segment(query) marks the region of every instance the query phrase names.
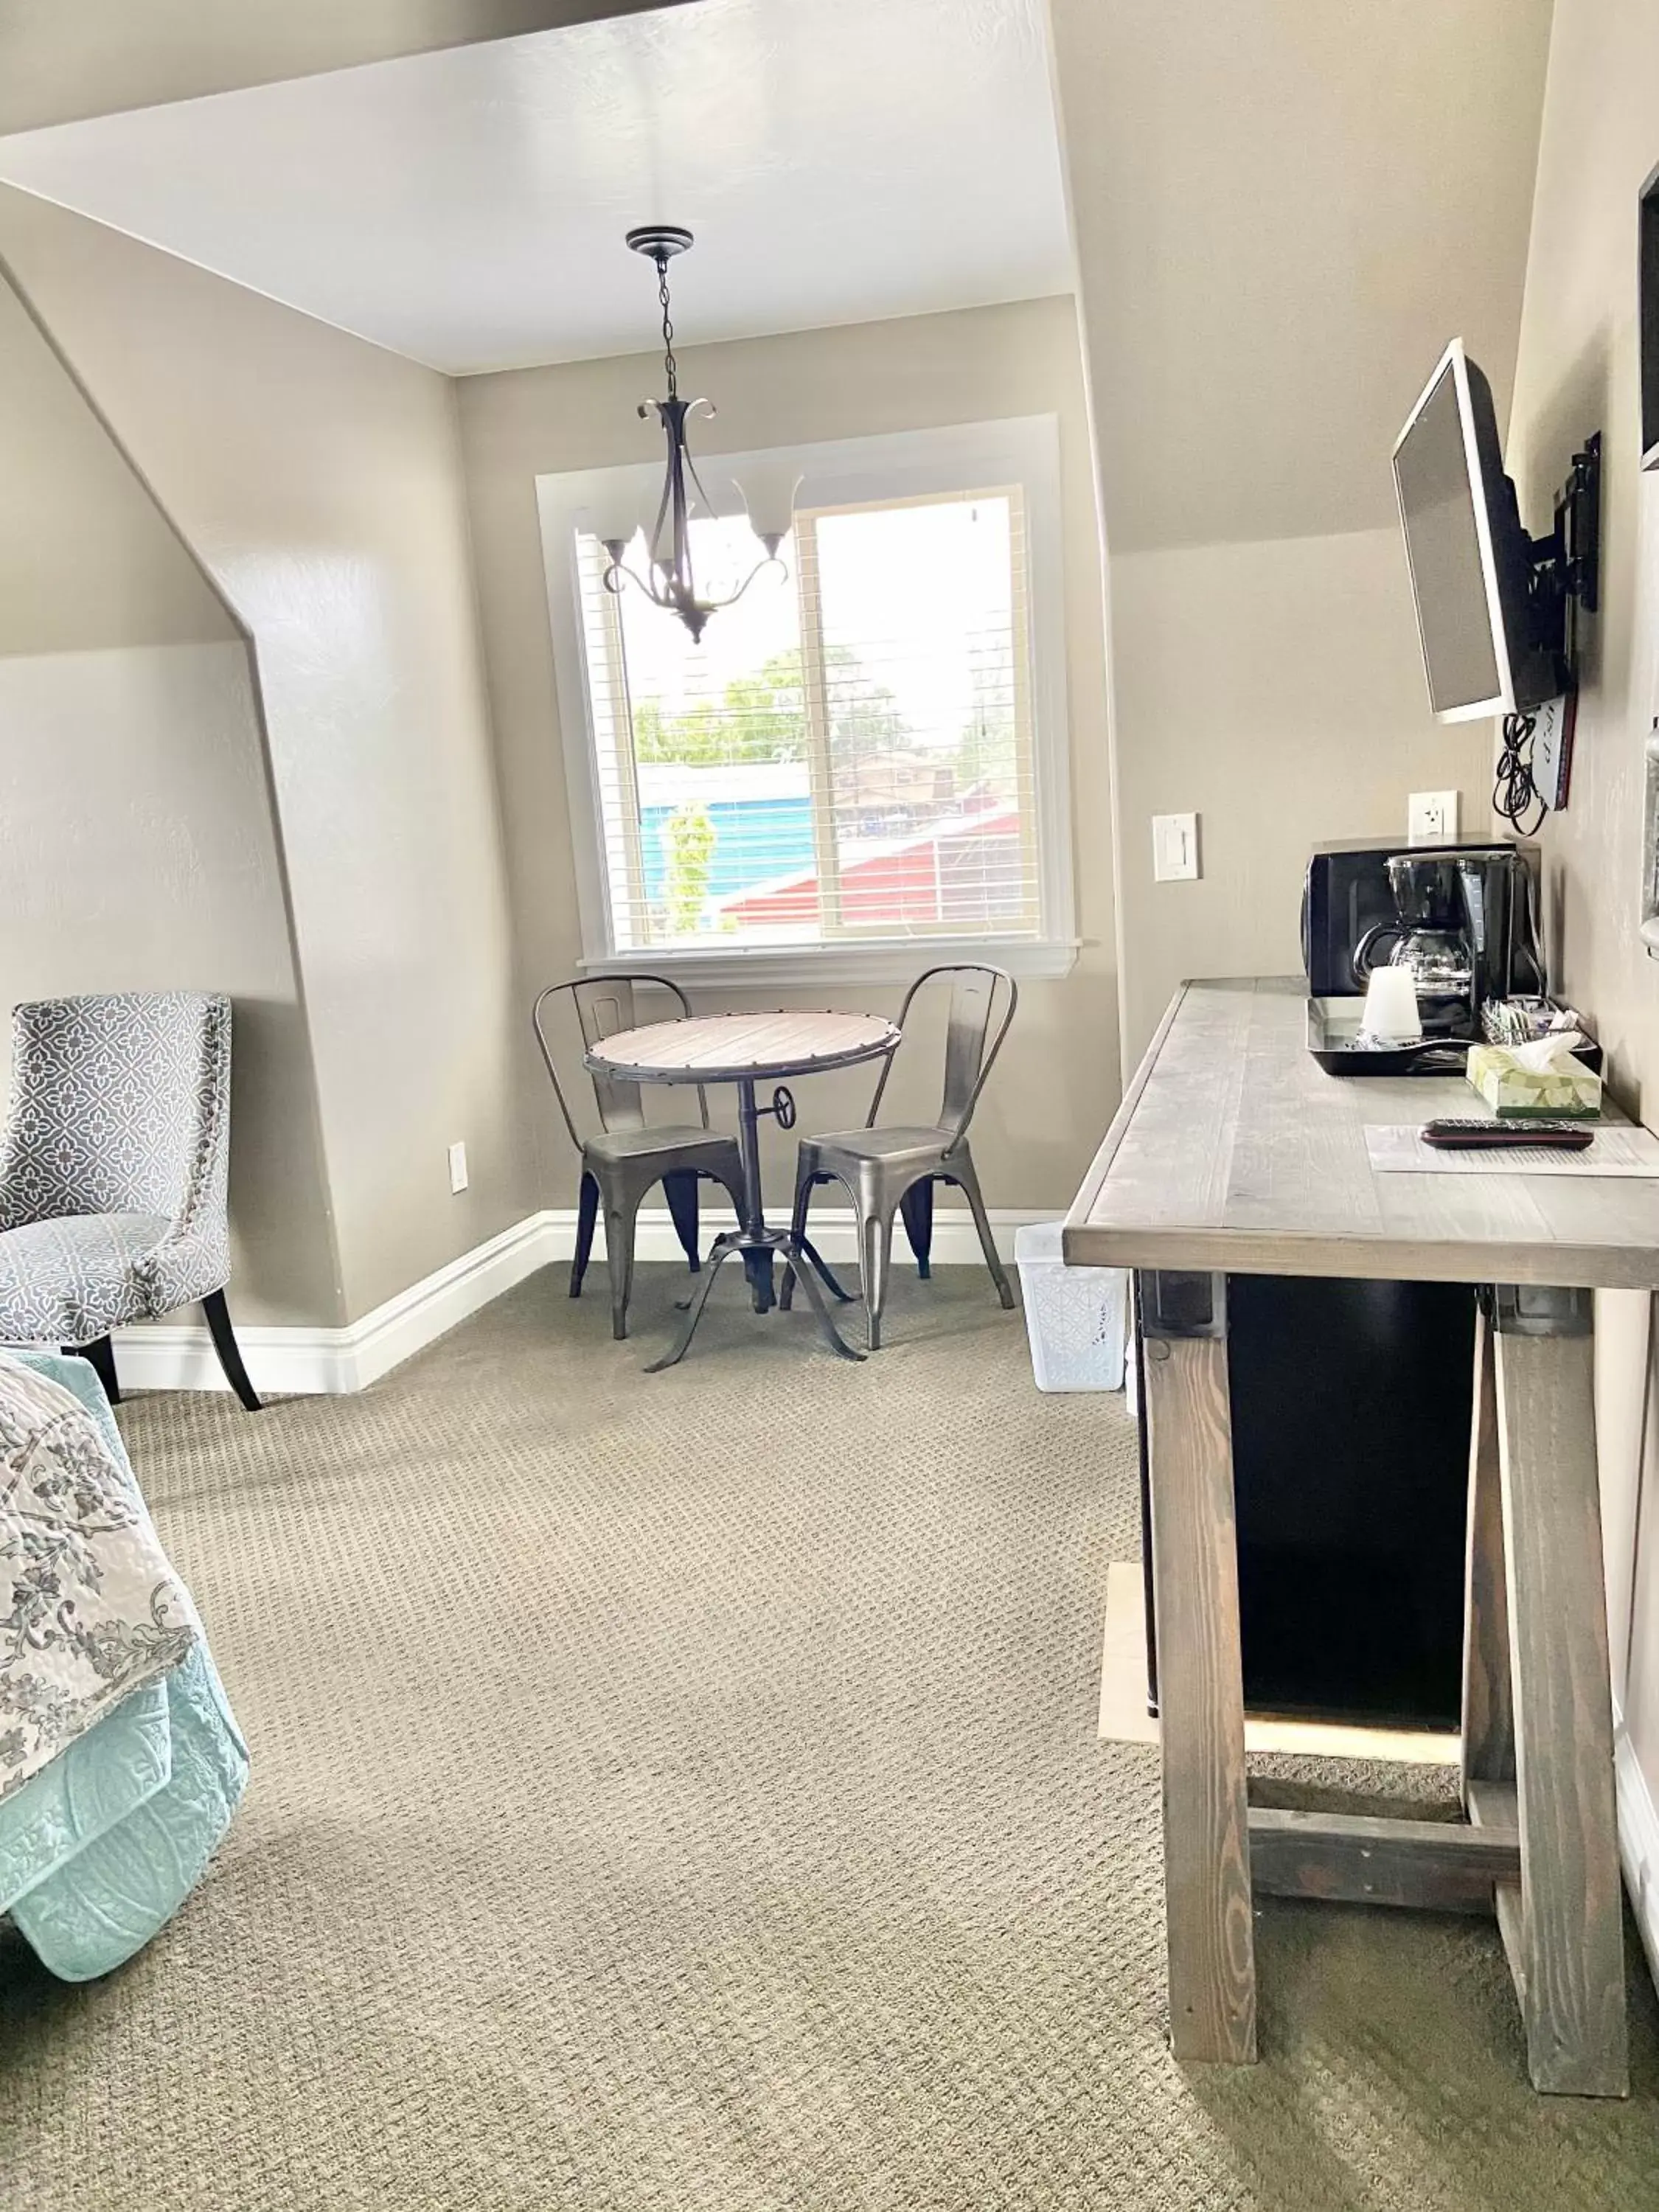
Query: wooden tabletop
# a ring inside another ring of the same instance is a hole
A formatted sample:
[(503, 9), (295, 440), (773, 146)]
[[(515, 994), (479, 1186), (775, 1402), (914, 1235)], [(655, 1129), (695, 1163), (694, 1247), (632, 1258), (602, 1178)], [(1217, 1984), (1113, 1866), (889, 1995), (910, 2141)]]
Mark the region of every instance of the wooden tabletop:
[(779, 1078), (818, 1072), (872, 1059), (894, 1049), (902, 1039), (899, 1029), (884, 1018), (855, 1013), (780, 1011), (769, 1012), (717, 1014), (647, 1024), (611, 1035), (588, 1050), (587, 1064), (635, 1080), (685, 1083)]
[(1071, 1263), (1376, 1279), (1544, 1283), (1564, 1286), (1659, 1286), (1659, 1179), (1374, 1173), (1366, 1153), (1364, 1126), (1481, 1115), (1486, 1110), (1462, 1077), (1374, 1079), (1328, 1076), (1306, 1050), (1305, 985), (1300, 977), (1189, 982), (1179, 990), (1066, 1219), (1063, 1253)]

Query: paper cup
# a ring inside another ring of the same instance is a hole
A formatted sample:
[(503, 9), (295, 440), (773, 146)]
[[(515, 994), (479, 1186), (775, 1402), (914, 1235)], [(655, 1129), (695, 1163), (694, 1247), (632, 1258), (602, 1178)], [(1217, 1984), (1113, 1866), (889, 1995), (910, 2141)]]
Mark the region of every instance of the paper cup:
[(1421, 1038), (1423, 1033), (1414, 982), (1409, 969), (1389, 964), (1374, 969), (1370, 975), (1361, 1025), (1363, 1032), (1379, 1040), (1393, 1042), (1413, 1042)]

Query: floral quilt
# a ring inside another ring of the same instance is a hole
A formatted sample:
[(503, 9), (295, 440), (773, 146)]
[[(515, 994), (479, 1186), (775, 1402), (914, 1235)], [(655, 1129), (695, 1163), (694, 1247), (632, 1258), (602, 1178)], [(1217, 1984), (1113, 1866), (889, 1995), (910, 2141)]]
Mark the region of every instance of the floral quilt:
[(170, 1567), (131, 1474), (111, 1452), (91, 1415), (63, 1387), (0, 1352), (0, 1799), (19, 1788), (132, 1691), (171, 1672), (198, 1642), (202, 1630), (189, 1595)]

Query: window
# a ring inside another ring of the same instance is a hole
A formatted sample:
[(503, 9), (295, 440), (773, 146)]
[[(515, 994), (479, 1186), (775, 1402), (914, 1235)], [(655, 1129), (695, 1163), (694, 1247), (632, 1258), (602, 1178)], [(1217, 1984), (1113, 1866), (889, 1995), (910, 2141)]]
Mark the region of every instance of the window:
[[(1064, 697), (1053, 665), (1040, 683), (1039, 590), (1059, 592), (1037, 545), (1053, 531), (1054, 429), (1043, 421), (702, 463), (712, 495), (750, 459), (800, 465), (794, 528), (781, 550), (787, 574), (768, 570), (693, 643), (678, 620), (632, 588), (611, 595), (601, 583), (606, 558), (583, 509), (616, 489), (599, 475), (544, 480), (540, 487), (574, 822), (593, 825), (582, 884), (586, 962), (693, 969), (915, 969), (917, 951), (971, 946), (1038, 973), (1070, 965), (1069, 887), (1064, 878)], [(742, 518), (692, 525), (697, 570), (712, 584), (747, 573), (756, 546)]]

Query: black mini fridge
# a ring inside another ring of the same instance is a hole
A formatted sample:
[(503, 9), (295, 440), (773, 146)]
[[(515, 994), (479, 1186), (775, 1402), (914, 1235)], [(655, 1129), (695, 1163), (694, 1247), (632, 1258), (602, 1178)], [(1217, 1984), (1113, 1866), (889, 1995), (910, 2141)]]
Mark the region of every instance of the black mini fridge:
[[(1227, 1279), (1230, 1375), (1245, 1702), (1250, 1712), (1425, 1729), (1455, 1729), (1461, 1699), (1464, 1565), (1475, 1295), (1470, 1285), (1230, 1274)], [(1149, 1700), (1157, 1708), (1150, 1580), (1147, 1591)], [(1143, 1521), (1146, 1509), (1146, 1436), (1142, 1410)]]

